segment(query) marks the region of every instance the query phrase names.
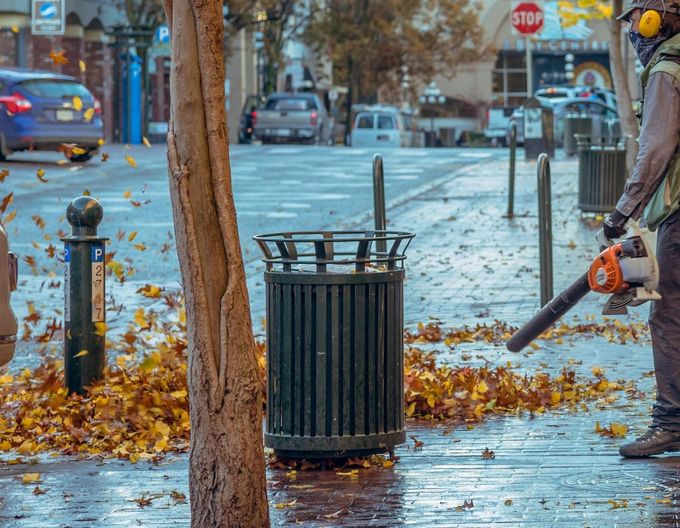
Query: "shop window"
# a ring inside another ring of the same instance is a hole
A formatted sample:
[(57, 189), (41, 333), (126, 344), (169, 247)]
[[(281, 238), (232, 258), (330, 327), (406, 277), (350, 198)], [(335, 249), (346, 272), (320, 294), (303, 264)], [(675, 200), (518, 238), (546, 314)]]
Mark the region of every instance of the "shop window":
[(522, 103), (526, 96), (527, 77), (526, 72), (525, 57), (522, 53), (506, 51), (501, 51), (497, 57), (494, 70), (492, 73), (492, 97), (495, 105), (499, 105), (514, 106)]

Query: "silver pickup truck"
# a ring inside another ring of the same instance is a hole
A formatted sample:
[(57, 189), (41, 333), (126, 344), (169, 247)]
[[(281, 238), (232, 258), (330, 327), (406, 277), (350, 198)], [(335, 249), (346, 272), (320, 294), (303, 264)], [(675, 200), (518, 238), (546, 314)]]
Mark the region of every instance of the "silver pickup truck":
[(293, 141), (314, 144), (326, 144), (331, 136), (328, 115), (324, 106), (316, 94), (308, 93), (275, 93), (268, 98), (264, 108), (257, 111), (254, 132), (255, 136), (264, 143)]

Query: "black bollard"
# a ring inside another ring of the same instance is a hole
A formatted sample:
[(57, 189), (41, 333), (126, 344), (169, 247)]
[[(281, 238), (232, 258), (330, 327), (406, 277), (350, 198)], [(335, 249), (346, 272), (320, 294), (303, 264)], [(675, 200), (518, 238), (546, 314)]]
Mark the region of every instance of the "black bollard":
[[(373, 157), (373, 185), (374, 207), (374, 223), (376, 231), (386, 231), (386, 209), (385, 200), (384, 181), (383, 160), (381, 155), (376, 153)], [(376, 244), (377, 251), (384, 254), (387, 250), (385, 240), (378, 240)], [(387, 255), (381, 255), (383, 258)]]
[(539, 155), (537, 167), (538, 187), (538, 209), (539, 231), (539, 253), (540, 275), (540, 291), (541, 307), (545, 306), (553, 297), (553, 251), (551, 195), (551, 177), (549, 159), (547, 154), (543, 153)]
[(102, 378), (105, 365), (105, 242), (109, 239), (97, 236), (97, 228), (103, 217), (103, 209), (97, 200), (88, 196), (82, 196), (73, 200), (67, 209), (67, 219), (72, 227), (72, 235), (61, 239), (65, 244), (65, 307), (64, 318), (65, 340), (65, 385), (69, 392), (82, 394), (91, 383)]
[(514, 217), (514, 204), (515, 184), (516, 162), (516, 144), (517, 130), (516, 123), (512, 121), (510, 128), (509, 174), (508, 197), (508, 204), (507, 217), (511, 219)]

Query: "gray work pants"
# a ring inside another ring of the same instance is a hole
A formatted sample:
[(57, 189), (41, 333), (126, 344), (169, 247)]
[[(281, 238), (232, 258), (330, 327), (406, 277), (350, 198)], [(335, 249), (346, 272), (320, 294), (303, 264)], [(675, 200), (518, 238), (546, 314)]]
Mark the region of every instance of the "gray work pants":
[(680, 432), (680, 212), (676, 212), (663, 223), (658, 228), (657, 251), (660, 277), (658, 290), (663, 299), (652, 303), (649, 320), (653, 344), (654, 363), (657, 385), (657, 398), (652, 411), (653, 425), (662, 427), (667, 430)]

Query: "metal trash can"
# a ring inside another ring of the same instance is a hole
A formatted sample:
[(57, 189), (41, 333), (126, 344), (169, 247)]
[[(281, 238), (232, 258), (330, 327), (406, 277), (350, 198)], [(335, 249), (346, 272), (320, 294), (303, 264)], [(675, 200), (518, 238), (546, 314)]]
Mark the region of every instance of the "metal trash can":
[(424, 132), (425, 138), (425, 147), (430, 148), (438, 147), (438, 141), (437, 132), (435, 131), (426, 131)]
[[(403, 289), (405, 252), (414, 234), (394, 231), (336, 231), (332, 232), (295, 232), (258, 235), (254, 237), (264, 255), (266, 291), (267, 399), (265, 446), (274, 449), (278, 456), (297, 458), (325, 458), (363, 455), (384, 452), (405, 441), (403, 369)], [(378, 240), (386, 240), (387, 249), (384, 253), (372, 250)]]
[(602, 127), (602, 135), (607, 143), (611, 145), (617, 143), (623, 135), (621, 129), (620, 120), (617, 118), (608, 118), (603, 120)]
[(605, 213), (613, 211), (623, 191), (627, 178), (625, 138), (612, 138), (611, 143), (604, 138), (595, 138), (577, 134), (579, 165), (578, 205), (582, 212), (595, 213)]
[(440, 129), (441, 147), (456, 147), (456, 128), (444, 127)]
[(567, 156), (571, 156), (577, 154), (578, 151), (576, 137), (577, 134), (588, 136), (593, 136), (593, 120), (591, 114), (571, 113), (564, 118), (564, 137), (563, 139), (564, 151)]

